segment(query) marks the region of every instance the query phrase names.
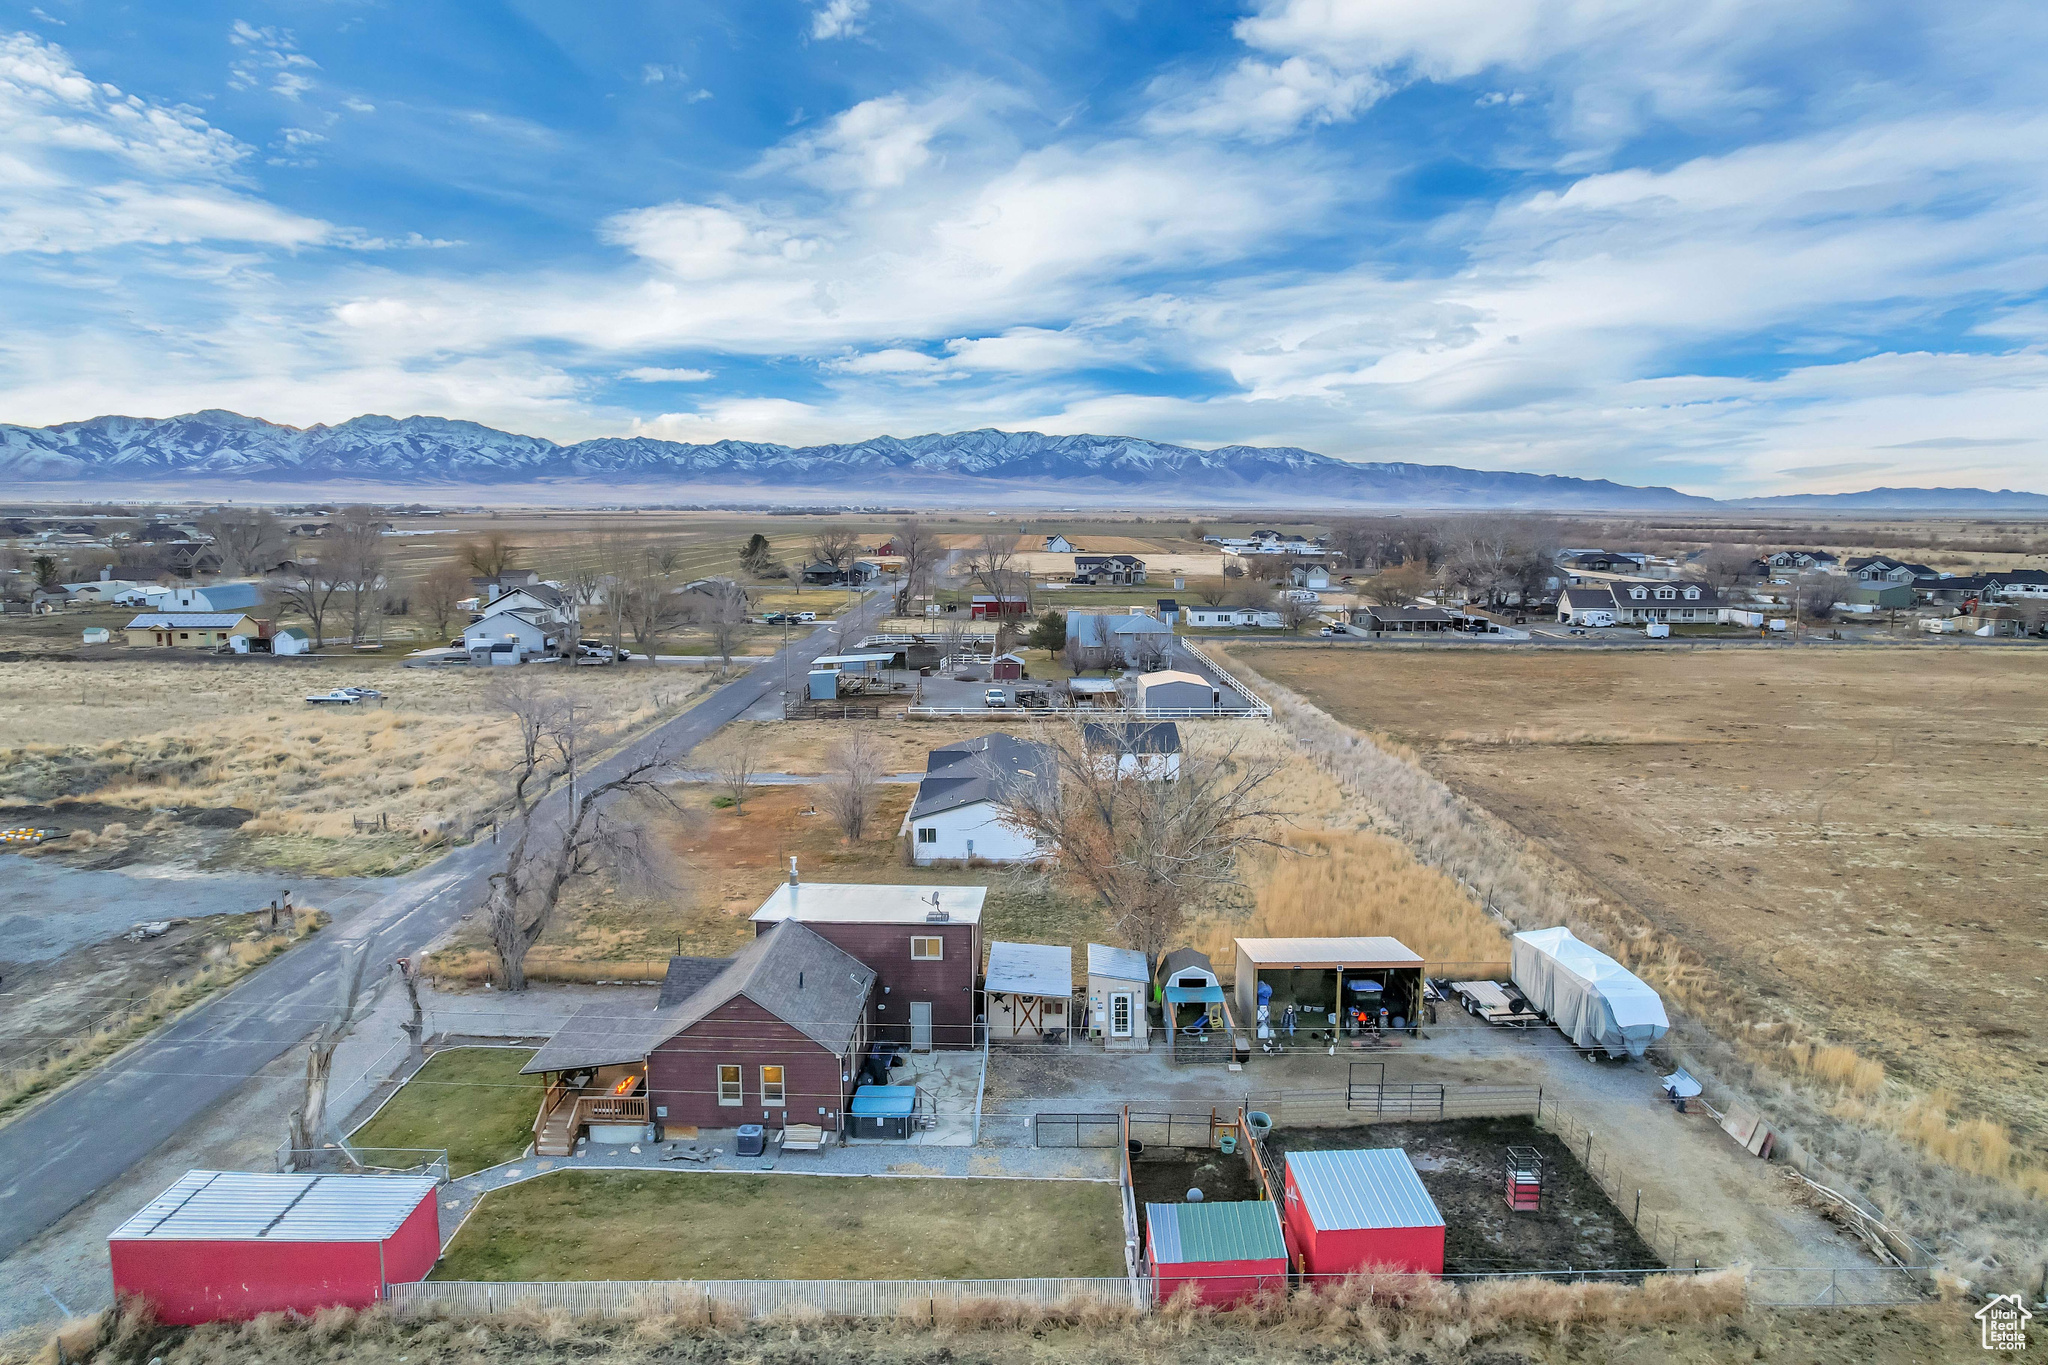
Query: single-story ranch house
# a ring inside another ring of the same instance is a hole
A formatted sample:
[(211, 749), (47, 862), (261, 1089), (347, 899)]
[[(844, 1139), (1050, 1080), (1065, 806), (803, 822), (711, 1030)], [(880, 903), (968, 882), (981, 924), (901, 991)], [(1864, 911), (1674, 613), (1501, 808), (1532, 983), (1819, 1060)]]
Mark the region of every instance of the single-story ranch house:
[(1720, 592), (1705, 584), (1683, 581), (1622, 581), (1572, 585), (1559, 594), (1558, 621), (1584, 625), (1716, 622), (1724, 602)]

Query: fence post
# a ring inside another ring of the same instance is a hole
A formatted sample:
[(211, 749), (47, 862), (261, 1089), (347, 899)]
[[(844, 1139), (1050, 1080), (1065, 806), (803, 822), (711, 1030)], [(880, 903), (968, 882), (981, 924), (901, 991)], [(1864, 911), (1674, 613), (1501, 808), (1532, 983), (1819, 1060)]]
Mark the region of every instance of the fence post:
[(1639, 1228), (1641, 1201), (1642, 1203), (1642, 1191), (1637, 1189), (1635, 1199), (1635, 1211), (1631, 1222)]

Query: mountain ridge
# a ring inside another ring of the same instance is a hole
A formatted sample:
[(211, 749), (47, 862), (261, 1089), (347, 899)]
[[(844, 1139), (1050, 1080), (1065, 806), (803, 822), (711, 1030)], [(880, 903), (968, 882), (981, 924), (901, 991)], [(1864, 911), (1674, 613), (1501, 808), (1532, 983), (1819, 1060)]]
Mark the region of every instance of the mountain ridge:
[[(1823, 506), (1850, 507), (1864, 494), (1802, 495), (1725, 502), (1664, 487), (1626, 485), (1607, 480), (1403, 462), (1347, 461), (1297, 447), (1226, 446), (1209, 450), (1120, 436), (1054, 436), (989, 428), (798, 447), (736, 440), (697, 444), (646, 437), (601, 437), (566, 445), (461, 419), (367, 414), (339, 423), (297, 428), (219, 408), (160, 418), (108, 415), (45, 427), (0, 424), (0, 477), (29, 482), (137, 480), (292, 482), (352, 479), (415, 487), (590, 481), (886, 491), (945, 488), (980, 491), (1056, 483), (1064, 494), (1226, 495), (1262, 503), (1319, 498), (1382, 505), (1671, 510), (1782, 506), (1817, 497)], [(1936, 506), (2048, 505), (2041, 494), (1940, 489)], [(1920, 490), (1884, 489), (1882, 506), (1896, 508)]]

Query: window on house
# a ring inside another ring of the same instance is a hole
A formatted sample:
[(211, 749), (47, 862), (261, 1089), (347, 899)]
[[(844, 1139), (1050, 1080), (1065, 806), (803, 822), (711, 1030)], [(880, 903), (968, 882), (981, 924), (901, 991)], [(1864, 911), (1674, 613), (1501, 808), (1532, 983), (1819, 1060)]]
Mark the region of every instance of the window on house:
[(913, 936), (910, 941), (910, 956), (913, 961), (936, 961), (943, 960), (943, 938), (938, 936)]
[(188, 632), (180, 632), (179, 636), (180, 640), (186, 640), (190, 638)]
[(917, 842), (921, 844), (932, 844), (937, 842), (938, 832), (935, 827), (918, 827), (916, 833)]
[(785, 1102), (784, 1069), (781, 1065), (765, 1065), (760, 1068), (761, 1099), (765, 1106), (782, 1106)]
[(718, 1103), (722, 1106), (736, 1106), (742, 1104), (742, 1067), (737, 1064), (720, 1064), (717, 1069), (718, 1091)]

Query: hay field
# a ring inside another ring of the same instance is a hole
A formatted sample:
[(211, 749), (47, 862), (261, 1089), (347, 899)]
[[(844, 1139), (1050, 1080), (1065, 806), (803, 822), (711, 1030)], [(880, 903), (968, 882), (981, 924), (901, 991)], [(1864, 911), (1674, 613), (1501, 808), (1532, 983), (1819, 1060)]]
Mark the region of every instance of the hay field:
[(1869, 1104), (1883, 1103), (1886, 1076), (1906, 1082), (1937, 1108), (2009, 1125), (2021, 1153), (2038, 1163), (2048, 1136), (2048, 671), (2031, 651), (2005, 649), (1374, 652), (1239, 646), (1244, 661), (1350, 724), (1408, 746), (1430, 770), (1571, 865), (1593, 887), (1703, 958), (1724, 984), (1752, 999), (1762, 1017), (1791, 1018), (1818, 1046), (1786, 1050), (1781, 1069), (1830, 1081)]
[[(498, 800), (499, 774), (511, 757), (511, 723), (490, 703), (491, 674), (480, 670), (378, 669), (373, 677), (389, 697), (374, 706), (313, 707), (303, 695), (350, 682), (347, 677), (244, 662), (0, 662), (0, 803), (45, 803), (69, 797), (144, 811), (160, 806), (238, 807), (255, 815), (241, 830), (260, 860), (305, 866), (310, 849), (293, 841), (348, 841), (354, 837), (352, 817), (387, 817), (394, 833), (409, 843), (423, 821), (450, 820), (459, 832)], [(564, 670), (563, 682), (588, 697), (607, 734), (621, 734), (686, 708), (713, 681), (700, 670), (638, 668)]]

